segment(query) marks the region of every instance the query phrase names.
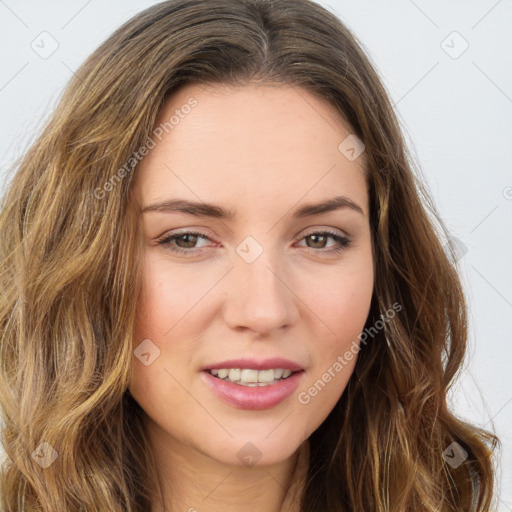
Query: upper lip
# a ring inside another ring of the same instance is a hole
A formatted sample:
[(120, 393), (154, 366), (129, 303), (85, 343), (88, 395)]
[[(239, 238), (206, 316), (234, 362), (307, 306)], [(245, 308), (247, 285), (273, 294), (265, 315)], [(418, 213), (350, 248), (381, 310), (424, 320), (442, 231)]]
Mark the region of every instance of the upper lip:
[(223, 369), (233, 369), (237, 368), (244, 369), (264, 370), (280, 368), (284, 369), (288, 369), (292, 371), (298, 371), (303, 370), (303, 367), (298, 363), (284, 358), (277, 357), (263, 360), (259, 360), (248, 358), (233, 359), (209, 365), (203, 367), (202, 370)]

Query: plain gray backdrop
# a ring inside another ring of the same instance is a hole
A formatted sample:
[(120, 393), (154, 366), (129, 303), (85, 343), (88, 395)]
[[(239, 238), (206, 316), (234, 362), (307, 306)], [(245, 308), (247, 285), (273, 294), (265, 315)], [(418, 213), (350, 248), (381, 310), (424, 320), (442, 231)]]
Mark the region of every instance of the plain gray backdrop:
[[(453, 389), (450, 399), (457, 414), (498, 434), (502, 441), (499, 511), (512, 511), (512, 337), (509, 330), (512, 317), (512, 32), (512, 0), (451, 1), (395, 0), (384, 2), (365, 0), (331, 0), (319, 2), (340, 17), (360, 40), (378, 71), (393, 101), (407, 139), (437, 206), (458, 249), (458, 263), (468, 299), (470, 318), (470, 344), (466, 369)], [(140, 11), (156, 3), (149, 0), (66, 0), (0, 0), (0, 177), (3, 190), (7, 171), (26, 149), (53, 108), (68, 80), (87, 56), (122, 23)]]

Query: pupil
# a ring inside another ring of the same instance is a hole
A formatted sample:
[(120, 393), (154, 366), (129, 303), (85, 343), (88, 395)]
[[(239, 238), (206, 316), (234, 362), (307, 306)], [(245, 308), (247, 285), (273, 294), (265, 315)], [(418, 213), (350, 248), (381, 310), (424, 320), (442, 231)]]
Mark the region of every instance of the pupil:
[[(186, 247), (193, 247), (195, 243), (197, 237), (195, 235), (185, 234), (176, 240), (180, 241), (181, 239), (181, 241), (185, 240)], [(188, 245), (186, 239), (190, 238), (193, 240), (191, 242), (189, 239), (188, 243)]]
[(325, 242), (325, 237), (324, 235), (320, 235), (314, 234), (309, 236), (311, 237), (309, 238), (313, 239), (313, 242), (314, 244), (319, 243), (319, 239), (324, 239)]

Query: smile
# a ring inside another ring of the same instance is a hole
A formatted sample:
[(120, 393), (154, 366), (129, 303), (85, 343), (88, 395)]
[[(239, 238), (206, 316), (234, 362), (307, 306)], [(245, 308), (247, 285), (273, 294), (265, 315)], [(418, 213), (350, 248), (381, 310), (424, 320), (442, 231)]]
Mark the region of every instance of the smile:
[(210, 370), (210, 373), (217, 378), (240, 385), (252, 387), (259, 387), (268, 386), (287, 378), (292, 374), (292, 370), (279, 368), (263, 370), (245, 369), (235, 368), (237, 369), (214, 369)]
[[(267, 370), (259, 371), (251, 369), (237, 369), (203, 370), (200, 375), (215, 396), (224, 402), (236, 408), (250, 410), (260, 410), (269, 409), (282, 403), (296, 391), (304, 374), (304, 370), (294, 371), (276, 368)], [(268, 381), (260, 383), (259, 378)], [(227, 374), (223, 378), (218, 375)], [(280, 370), (283, 371), (277, 379)], [(232, 375), (234, 379), (230, 380)]]

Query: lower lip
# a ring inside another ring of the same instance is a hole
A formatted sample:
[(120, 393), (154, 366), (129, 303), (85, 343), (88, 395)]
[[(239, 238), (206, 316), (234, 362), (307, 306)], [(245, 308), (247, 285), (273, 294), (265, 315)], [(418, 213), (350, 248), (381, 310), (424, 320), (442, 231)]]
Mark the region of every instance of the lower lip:
[(253, 387), (240, 385), (217, 378), (212, 375), (207, 371), (202, 371), (203, 377), (214, 392), (225, 402), (239, 409), (258, 410), (262, 410), (271, 408), (279, 404), (289, 397), (297, 388), (304, 371), (295, 372), (289, 377), (267, 386), (257, 386)]

